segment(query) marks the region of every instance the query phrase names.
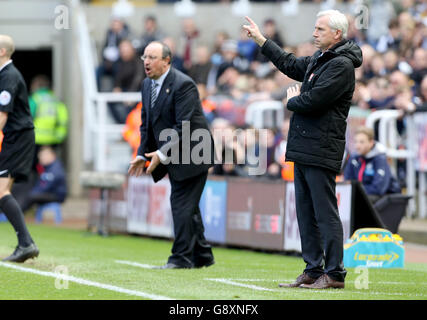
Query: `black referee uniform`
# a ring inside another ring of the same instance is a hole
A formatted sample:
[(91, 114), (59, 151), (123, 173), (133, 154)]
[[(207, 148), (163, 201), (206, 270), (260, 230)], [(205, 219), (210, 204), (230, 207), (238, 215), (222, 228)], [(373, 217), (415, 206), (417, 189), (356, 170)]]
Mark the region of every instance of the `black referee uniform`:
[[(34, 127), (29, 107), (27, 89), (23, 78), (20, 72), (16, 69), (11, 60), (1, 67), (0, 74), (0, 111), (8, 114), (7, 121), (3, 128), (4, 137), (0, 154), (0, 178), (10, 178), (17, 182), (27, 180), (31, 170), (35, 149), (35, 142)], [(38, 249), (35, 245), (26, 227), (23, 214), (21, 209), (14, 198), (11, 194), (7, 194), (0, 199), (0, 210), (5, 214), (17, 233), (18, 239), (18, 247), (12, 255), (4, 260), (6, 261), (23, 262), (27, 259), (38, 255)]]

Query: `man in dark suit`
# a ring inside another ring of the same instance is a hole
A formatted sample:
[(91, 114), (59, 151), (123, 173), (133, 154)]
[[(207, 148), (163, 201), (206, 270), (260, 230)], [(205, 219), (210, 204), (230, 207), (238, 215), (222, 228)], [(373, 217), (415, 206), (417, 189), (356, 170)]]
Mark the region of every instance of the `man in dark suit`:
[(346, 274), (343, 263), (343, 230), (337, 206), (335, 175), (340, 171), (345, 145), (346, 119), (348, 115), (355, 86), (355, 69), (362, 64), (362, 51), (354, 42), (347, 40), (348, 21), (346, 17), (337, 10), (327, 10), (318, 13), (313, 33), (314, 43), (319, 50), (312, 56), (298, 58), (282, 49), (271, 40), (264, 37), (257, 26), (251, 19), (247, 18), (250, 24), (243, 27), (251, 38), (261, 47), (261, 51), (279, 70), (293, 79), (302, 82), (301, 90), (298, 86), (289, 88), (287, 92), (287, 108), (293, 112), (287, 141), (286, 160), (294, 162), (295, 190), (297, 218), (301, 238), (302, 256), (307, 265), (304, 271), (293, 284), (280, 284), (281, 287), (298, 287), (316, 289), (343, 288)]
[(141, 112), (142, 124), (140, 129), (141, 135), (141, 142), (136, 158), (130, 162), (129, 174), (139, 176), (144, 173), (146, 160), (150, 160), (150, 164), (146, 170), (146, 174), (151, 174), (156, 183), (168, 173), (171, 186), (171, 205), (173, 218), (175, 238), (172, 249), (172, 254), (162, 269), (203, 267), (212, 265), (214, 260), (211, 248), (204, 237), (204, 229), (199, 207), (199, 201), (207, 179), (208, 169), (214, 164), (214, 149), (213, 140), (203, 113), (196, 85), (192, 79), (181, 72), (171, 67), (171, 51), (166, 45), (160, 42), (152, 42), (146, 48), (142, 57), (147, 78), (143, 81), (142, 90), (142, 101), (143, 107)]

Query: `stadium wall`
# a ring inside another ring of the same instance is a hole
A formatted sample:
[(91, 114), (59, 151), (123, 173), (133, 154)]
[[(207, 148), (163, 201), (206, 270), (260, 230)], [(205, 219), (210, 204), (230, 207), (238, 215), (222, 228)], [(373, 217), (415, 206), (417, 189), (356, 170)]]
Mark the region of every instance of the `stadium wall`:
[[(321, 4), (317, 3), (300, 3), (298, 15), (294, 16), (285, 17), (282, 11), (282, 7), (280, 2), (276, 3), (272, 2), (270, 3), (251, 3), (251, 10), (250, 15), (260, 26), (266, 18), (273, 18), (276, 22), (278, 28), (287, 44), (292, 45), (296, 45), (302, 42), (311, 40), (316, 15), (321, 9)], [(227, 31), (232, 38), (239, 39), (241, 27), (247, 21), (242, 17), (233, 15), (231, 9), (231, 5), (226, 3), (196, 3), (196, 14), (192, 17), (200, 31), (199, 41), (208, 45), (212, 45), (215, 38), (215, 34), (220, 31)], [(176, 16), (173, 4), (156, 4), (158, 5), (136, 6), (133, 16), (125, 19), (131, 30), (134, 31), (136, 36), (140, 36), (143, 30), (143, 22), (146, 15), (154, 15), (157, 19), (160, 28), (165, 34), (179, 40), (181, 33), (181, 24), (182, 18)], [(110, 6), (95, 4), (85, 4), (84, 6), (90, 28), (92, 37), (96, 40), (98, 47), (104, 43), (106, 31), (108, 28), (112, 10)], [(336, 8), (348, 13), (351, 7), (345, 4), (337, 4)]]

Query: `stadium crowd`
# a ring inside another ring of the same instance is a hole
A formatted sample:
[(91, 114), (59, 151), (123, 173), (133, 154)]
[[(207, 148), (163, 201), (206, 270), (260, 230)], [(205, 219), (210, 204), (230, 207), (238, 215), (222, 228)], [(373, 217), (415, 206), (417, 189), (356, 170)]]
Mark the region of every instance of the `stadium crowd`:
[[(200, 36), (203, 32), (191, 18), (182, 19), (181, 39), (174, 39), (163, 32), (159, 26), (162, 22), (154, 16), (146, 16), (144, 22), (144, 31), (130, 30), (125, 21), (113, 17), (101, 51), (102, 62), (96, 71), (99, 90), (120, 92), (140, 90), (138, 86), (145, 75), (140, 57), (149, 41), (160, 40), (169, 45), (173, 54), (172, 66), (191, 76), (198, 86), (205, 114), (214, 132), (230, 132), (239, 127), (239, 135), (236, 140), (230, 136), (222, 150), (217, 150), (219, 157), (231, 148), (235, 159), (233, 164), (215, 166), (214, 174), (246, 176), (249, 163), (245, 163), (245, 151), (253, 149), (260, 150), (259, 141), (248, 138), (247, 132), (250, 128), (245, 122), (245, 111), (252, 102), (279, 100), (286, 106), (286, 89), (295, 82), (277, 70), (261, 53), (257, 45), (242, 31), (236, 40), (228, 34), (233, 31), (225, 28), (209, 43), (201, 43)], [(353, 98), (353, 106), (369, 110), (392, 109), (402, 110), (398, 128), (400, 134), (405, 135), (404, 114), (426, 109), (427, 97), (427, 0), (392, 1), (388, 0), (371, 0), (363, 2), (368, 6), (370, 15), (375, 16), (368, 28), (359, 28), (357, 17), (347, 14), (349, 21), (348, 39), (357, 43), (363, 51), (363, 65), (356, 70), (356, 88)], [(284, 156), (290, 113), (285, 107), (284, 118), (268, 128), (268, 137), (265, 142), (267, 150), (267, 170), (264, 176), (292, 180), (292, 166), (284, 161)], [(312, 42), (304, 42), (294, 46), (289, 45), (273, 19), (266, 19), (262, 24), (262, 31), (265, 36), (272, 39), (287, 51), (299, 56), (311, 56), (316, 50)], [(124, 123), (136, 104), (123, 103), (119, 105), (110, 105), (111, 114), (118, 123)]]

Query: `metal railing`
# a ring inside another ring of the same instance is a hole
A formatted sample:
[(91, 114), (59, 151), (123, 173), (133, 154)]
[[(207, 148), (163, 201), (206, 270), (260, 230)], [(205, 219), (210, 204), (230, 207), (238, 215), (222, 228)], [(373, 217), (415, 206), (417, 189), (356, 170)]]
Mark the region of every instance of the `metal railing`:
[(79, 1), (74, 1), (75, 32), (82, 84), (83, 115), (84, 119), (83, 124), (84, 137), (83, 158), (85, 164), (93, 163), (93, 169), (96, 171), (109, 171), (106, 160), (108, 139), (109, 134), (120, 136), (124, 126), (123, 124), (116, 124), (109, 120), (108, 113), (108, 102), (122, 102), (124, 101), (137, 102), (141, 100), (141, 94), (138, 92), (116, 93), (106, 93), (98, 92), (96, 81), (95, 70), (96, 66), (92, 43), (85, 13), (79, 4)]
[[(406, 177), (407, 195), (413, 196), (408, 205), (408, 217), (414, 217), (417, 210), (415, 198), (416, 194), (416, 170), (415, 166), (417, 145), (416, 130), (413, 115), (409, 115), (405, 116), (406, 128), (406, 136), (401, 140), (397, 128), (397, 120), (401, 117), (401, 113), (397, 110), (380, 110), (372, 113), (367, 117), (366, 124), (367, 127), (373, 128), (378, 121), (378, 141), (386, 147), (386, 155), (393, 160), (394, 164), (391, 168), (394, 173), (396, 173), (396, 160), (401, 159), (406, 159)], [(419, 191), (418, 198), (418, 211), (420, 217), (425, 217), (425, 187), (423, 192)], [(425, 178), (424, 174), (420, 173), (420, 181)], [(406, 149), (401, 149), (403, 144)]]

